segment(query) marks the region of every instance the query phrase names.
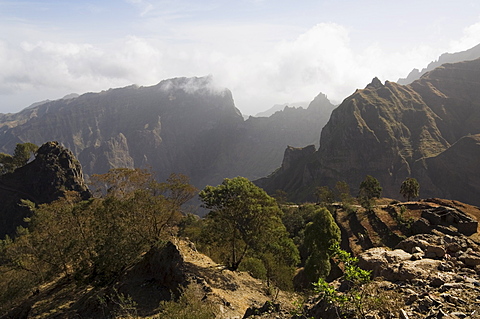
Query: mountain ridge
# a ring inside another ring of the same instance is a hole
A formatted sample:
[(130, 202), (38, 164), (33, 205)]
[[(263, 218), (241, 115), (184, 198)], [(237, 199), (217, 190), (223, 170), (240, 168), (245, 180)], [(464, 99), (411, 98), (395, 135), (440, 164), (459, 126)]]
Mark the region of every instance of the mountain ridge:
[(476, 59), (480, 57), (480, 44), (474, 47), (464, 51), (452, 53), (444, 53), (435, 61), (430, 62), (427, 66), (421, 70), (414, 69), (408, 74), (406, 78), (399, 78), (397, 81), (398, 84), (407, 85), (420, 78), (424, 74), (440, 66), (445, 63), (453, 63)]
[[(442, 158), (441, 154), (446, 151), (461, 138), (469, 134), (474, 135), (480, 133), (480, 112), (478, 83), (476, 80), (480, 74), (480, 59), (472, 61), (444, 65), (426, 74), (420, 79), (407, 86), (388, 81), (383, 84), (376, 78), (362, 90), (358, 90), (333, 111), (329, 121), (322, 130), (320, 148), (296, 167), (292, 167), (290, 171), (279, 169), (276, 175), (258, 180), (257, 184), (272, 193), (278, 189), (295, 194), (291, 197), (300, 200), (313, 199), (313, 188), (324, 185), (333, 187), (337, 181), (346, 181), (352, 188), (354, 192), (358, 191), (358, 186), (367, 174), (377, 178), (383, 186), (385, 196), (398, 199), (401, 182), (407, 177), (416, 177), (422, 186), (422, 196), (433, 197), (457, 193), (452, 190), (455, 181), (451, 180), (446, 184), (436, 185), (431, 181), (444, 172), (433, 169), (434, 163), (438, 163)], [(464, 196), (459, 199), (476, 205), (480, 203), (476, 197)], [(289, 184), (302, 185), (297, 191), (281, 183), (275, 182), (289, 180)], [(470, 165), (468, 174), (478, 177), (478, 168)], [(478, 193), (480, 188), (473, 182), (469, 194)], [(292, 170), (303, 172), (300, 176)]]
[(232, 92), (214, 85), (211, 77), (191, 78), (184, 77), (165, 80), (153, 86), (147, 87), (130, 86), (94, 93), (86, 93), (74, 99), (51, 101), (15, 114), (0, 114), (0, 150), (10, 154), (17, 143), (29, 142), (40, 144), (52, 140), (58, 141), (74, 153), (82, 164), (86, 176), (105, 172), (114, 167), (149, 167), (156, 173), (159, 180), (163, 180), (172, 172), (185, 174), (191, 178), (192, 183), (201, 188), (208, 184), (218, 184), (226, 177), (245, 176), (251, 179), (259, 178), (272, 172), (281, 162), (284, 148), (288, 145), (318, 144), (321, 127), (326, 123), (333, 105), (326, 98), (319, 95), (306, 109), (288, 107), (267, 118), (251, 118), (244, 120), (240, 111), (235, 106)]

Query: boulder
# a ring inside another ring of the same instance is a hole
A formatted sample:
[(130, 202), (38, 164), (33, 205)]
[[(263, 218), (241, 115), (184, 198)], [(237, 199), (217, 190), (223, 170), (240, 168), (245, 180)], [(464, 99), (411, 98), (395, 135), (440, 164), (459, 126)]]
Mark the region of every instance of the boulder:
[(371, 270), (374, 277), (379, 276), (383, 269), (390, 265), (394, 264), (411, 259), (412, 255), (400, 249), (398, 249), (391, 251), (384, 247), (376, 247), (368, 250), (363, 253), (358, 257), (359, 261), (358, 266), (363, 269), (367, 270)]

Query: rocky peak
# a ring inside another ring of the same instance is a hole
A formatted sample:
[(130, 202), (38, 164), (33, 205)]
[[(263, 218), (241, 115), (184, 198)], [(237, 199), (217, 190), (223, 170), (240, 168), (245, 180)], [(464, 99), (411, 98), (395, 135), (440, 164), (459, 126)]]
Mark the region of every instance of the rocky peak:
[(287, 170), (295, 163), (303, 158), (307, 157), (313, 154), (316, 150), (314, 145), (310, 145), (302, 148), (293, 147), (291, 146), (287, 146), (282, 164), (282, 169)]
[(47, 142), (41, 146), (38, 150), (34, 160), (26, 165), (17, 169), (13, 172), (0, 176), (0, 200), (2, 204), (0, 208), (0, 238), (7, 234), (13, 235), (17, 226), (23, 224), (23, 218), (29, 214), (27, 209), (19, 205), (22, 199), (27, 199), (37, 204), (49, 203), (61, 197), (68, 191), (75, 191), (79, 193), (84, 200), (92, 196), (84, 180), (81, 165), (72, 152), (62, 146), (57, 142)]
[(383, 87), (383, 85), (381, 81), (376, 77), (374, 78), (373, 78), (372, 82), (365, 87), (368, 88), (373, 88), (377, 89)]
[(84, 199), (90, 197), (90, 193), (85, 183), (83, 176), (82, 168), (79, 161), (75, 157), (71, 151), (63, 147), (57, 142), (47, 142), (41, 146), (38, 150), (34, 161), (22, 168), (18, 169), (19, 173), (28, 174), (36, 172), (36, 177), (32, 181), (32, 191), (35, 196), (39, 197), (41, 202), (47, 202), (55, 200), (62, 196), (67, 191), (78, 191)]

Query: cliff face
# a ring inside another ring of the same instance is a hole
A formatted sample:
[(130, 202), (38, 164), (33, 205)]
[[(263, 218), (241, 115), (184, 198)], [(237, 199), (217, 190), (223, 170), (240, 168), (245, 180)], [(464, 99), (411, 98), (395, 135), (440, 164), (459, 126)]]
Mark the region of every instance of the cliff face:
[(24, 224), (23, 220), (29, 213), (28, 209), (19, 205), (22, 199), (27, 199), (37, 204), (41, 204), (51, 202), (63, 196), (66, 191), (76, 191), (85, 199), (91, 197), (90, 192), (83, 179), (83, 173), (79, 162), (70, 151), (61, 146), (56, 142), (47, 142), (38, 149), (35, 159), (26, 165), (17, 169), (13, 172), (0, 176), (0, 238), (3, 238), (5, 234), (11, 235), (15, 233), (16, 227)]
[(202, 78), (181, 78), (166, 80), (152, 87), (129, 87), (110, 90), (96, 94), (90, 93), (75, 98), (48, 102), (26, 109), (19, 113), (0, 115), (0, 150), (11, 153), (17, 143), (28, 141), (38, 145), (50, 140), (57, 140), (74, 153), (82, 164), (86, 175), (104, 173), (114, 167), (150, 167), (157, 174), (159, 179), (163, 179), (173, 172), (186, 174), (197, 187), (220, 183), (223, 178), (241, 175), (250, 178), (256, 178), (267, 175), (280, 165), (285, 147), (289, 145), (300, 146), (318, 142), (321, 128), (326, 122), (333, 106), (322, 94), (306, 109), (286, 108), (268, 118), (251, 118), (245, 121), (235, 106), (231, 92), (226, 89), (213, 88), (210, 77)]
[[(281, 189), (294, 194), (295, 199), (305, 199), (304, 190), (323, 185), (333, 186), (336, 181), (345, 181), (351, 185), (354, 195), (358, 186), (367, 174), (376, 177), (380, 182), (387, 197), (398, 198), (401, 182), (407, 177), (412, 176), (417, 178), (421, 185), (421, 195), (436, 196), (459, 194), (454, 185), (460, 183), (463, 175), (478, 176), (480, 166), (472, 164), (456, 167), (453, 156), (461, 147), (463, 154), (457, 158), (467, 157), (466, 164), (472, 160), (478, 163), (479, 158), (474, 148), (463, 146), (468, 141), (462, 141), (460, 145), (452, 146), (465, 135), (480, 133), (480, 88), (477, 80), (480, 75), (480, 60), (467, 62), (448, 64), (436, 69), (410, 85), (404, 86), (388, 81), (383, 85), (377, 78), (363, 90), (358, 90), (333, 111), (329, 121), (322, 131), (319, 150), (311, 157), (307, 166), (303, 160), (304, 171), (314, 178), (312, 183), (304, 181), (299, 189), (292, 189), (283, 184), (274, 183), (275, 175), (259, 183), (268, 190)], [(460, 199), (470, 203), (479, 203), (477, 196), (472, 195), (480, 192), (480, 186), (473, 182), (464, 186), (470, 190)], [(299, 179), (298, 175), (292, 174), (292, 178)], [(445, 175), (445, 168), (452, 169)]]

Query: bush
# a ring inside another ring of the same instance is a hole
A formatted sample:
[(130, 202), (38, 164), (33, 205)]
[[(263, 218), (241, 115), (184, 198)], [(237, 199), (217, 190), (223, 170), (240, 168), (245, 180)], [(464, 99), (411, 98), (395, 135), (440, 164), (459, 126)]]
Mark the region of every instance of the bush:
[(216, 318), (217, 312), (213, 304), (212, 304), (207, 301), (201, 301), (204, 293), (198, 285), (190, 285), (183, 292), (178, 301), (167, 301), (161, 302), (160, 307), (162, 310), (159, 315), (154, 318), (163, 319), (212, 319)]
[(248, 257), (244, 259), (239, 268), (239, 270), (248, 272), (252, 277), (263, 280), (267, 279), (267, 271), (263, 262), (263, 261), (257, 258), (249, 257)]

